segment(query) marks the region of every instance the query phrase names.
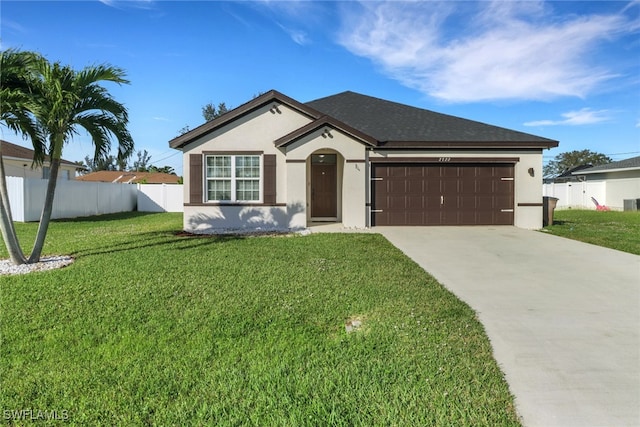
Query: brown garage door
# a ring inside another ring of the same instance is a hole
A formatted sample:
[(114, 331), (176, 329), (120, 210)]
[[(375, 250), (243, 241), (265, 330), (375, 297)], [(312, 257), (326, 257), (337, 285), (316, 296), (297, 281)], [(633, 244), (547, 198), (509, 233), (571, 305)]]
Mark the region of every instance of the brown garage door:
[(514, 212), (514, 168), (512, 164), (372, 164), (372, 226), (390, 225), (513, 225)]

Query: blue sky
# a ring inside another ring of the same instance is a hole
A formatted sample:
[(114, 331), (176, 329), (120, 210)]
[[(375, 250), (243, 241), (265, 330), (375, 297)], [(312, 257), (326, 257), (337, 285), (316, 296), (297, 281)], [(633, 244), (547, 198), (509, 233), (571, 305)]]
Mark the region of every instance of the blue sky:
[[(560, 147), (544, 152), (545, 162), (562, 152), (585, 149), (602, 152), (617, 160), (640, 155), (640, 1), (481, 1), (413, 2), (259, 1), (255, 2), (185, 1), (1, 1), (0, 6), (0, 47), (39, 51), (52, 61), (59, 61), (77, 68), (105, 62), (126, 69), (131, 85), (109, 86), (115, 97), (129, 108), (131, 132), (138, 150), (148, 149), (153, 165), (169, 165), (182, 173), (181, 154), (167, 145), (183, 126), (195, 127), (202, 123), (201, 107), (210, 102), (235, 107), (272, 88), (303, 102), (348, 90), (559, 140)], [(81, 135), (65, 148), (63, 158), (79, 161), (93, 152), (88, 135)], [(3, 128), (2, 139), (27, 144)]]

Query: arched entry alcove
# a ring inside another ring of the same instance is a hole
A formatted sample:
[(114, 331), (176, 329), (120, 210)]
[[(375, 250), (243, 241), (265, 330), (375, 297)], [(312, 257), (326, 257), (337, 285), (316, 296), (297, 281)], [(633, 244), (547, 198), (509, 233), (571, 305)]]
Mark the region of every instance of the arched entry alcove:
[(344, 165), (344, 158), (339, 152), (329, 149), (321, 149), (312, 153), (307, 159), (307, 190), (308, 222), (342, 222), (342, 185)]

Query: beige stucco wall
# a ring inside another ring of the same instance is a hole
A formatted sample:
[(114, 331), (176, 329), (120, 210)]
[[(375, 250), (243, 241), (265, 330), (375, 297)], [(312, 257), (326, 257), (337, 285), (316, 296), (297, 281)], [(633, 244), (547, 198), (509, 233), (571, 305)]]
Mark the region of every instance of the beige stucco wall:
[[(310, 181), (309, 174), (311, 165), (310, 158), (311, 154), (330, 153), (336, 153), (338, 163), (337, 167), (338, 201), (338, 220), (345, 228), (363, 228), (367, 227), (366, 218), (366, 192), (367, 180), (365, 166), (366, 149), (364, 144), (354, 139), (338, 130), (329, 128), (331, 137), (323, 135), (325, 128), (323, 127), (286, 147), (286, 154), (288, 162), (289, 192), (293, 191), (287, 202), (289, 204), (297, 202), (303, 197), (305, 208), (306, 221), (310, 221), (309, 210)], [(300, 176), (307, 177), (303, 181)]]
[[(300, 219), (304, 217), (304, 199), (296, 195), (296, 187), (289, 187), (286, 161), (284, 151), (274, 146), (275, 140), (309, 123), (310, 119), (285, 105), (276, 102), (270, 103), (223, 127), (193, 142), (183, 151), (184, 191), (184, 203), (189, 204), (190, 183), (189, 176), (189, 155), (212, 151), (240, 152), (245, 151), (255, 151), (276, 155), (276, 203), (283, 206), (184, 206), (184, 227), (186, 231), (201, 232), (211, 232), (215, 229), (293, 229), (306, 227), (306, 221)], [(304, 183), (304, 172), (297, 178)], [(292, 197), (288, 196), (288, 191), (293, 191)], [(278, 105), (277, 111), (271, 107)]]
[(284, 152), (274, 146), (275, 140), (310, 122), (309, 118), (282, 104), (278, 104), (278, 113), (270, 107), (277, 103), (269, 103), (269, 104), (252, 112), (241, 118), (215, 131), (200, 138), (189, 145), (183, 156), (184, 185), (185, 203), (188, 203), (189, 191), (189, 154), (200, 154), (207, 151), (261, 151), (265, 154), (276, 154), (277, 186), (276, 191), (277, 203), (285, 203), (287, 189), (285, 177), (281, 172), (286, 169)]
[[(514, 166), (515, 182), (514, 195), (514, 225), (521, 228), (532, 229), (538, 229), (542, 227), (542, 206), (519, 206), (519, 204), (529, 204), (542, 203), (542, 153), (537, 150), (465, 150), (447, 151), (443, 150), (423, 151), (391, 151), (377, 150), (369, 154), (370, 159), (381, 158), (408, 157), (422, 158), (426, 157), (435, 158), (459, 158), (463, 157), (482, 158), (497, 158), (501, 157), (510, 158), (518, 157), (519, 161)], [(534, 176), (530, 176), (528, 169), (533, 168)]]

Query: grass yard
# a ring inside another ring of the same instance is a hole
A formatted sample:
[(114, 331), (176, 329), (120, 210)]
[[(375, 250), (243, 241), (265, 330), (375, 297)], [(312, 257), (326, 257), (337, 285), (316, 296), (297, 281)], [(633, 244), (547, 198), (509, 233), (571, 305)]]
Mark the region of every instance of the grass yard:
[[(492, 355), (490, 344), (474, 313), (381, 236), (373, 234), (321, 234), (281, 237), (181, 237), (174, 233), (181, 228), (182, 214), (147, 214), (133, 213), (52, 223), (44, 254), (72, 254), (76, 263), (63, 269), (20, 276), (0, 276), (0, 404), (4, 422), (10, 425), (141, 426), (219, 426), (515, 426), (519, 424), (508, 387)], [(17, 224), (22, 243), (31, 243), (37, 224)], [(362, 326), (347, 334), (345, 327), (348, 321)], [(54, 414), (59, 420), (43, 422)], [(0, 258), (8, 257), (2, 246)]]
[(552, 234), (577, 240), (634, 254), (640, 255), (640, 212), (601, 211), (589, 210), (554, 210), (554, 224), (543, 229)]

